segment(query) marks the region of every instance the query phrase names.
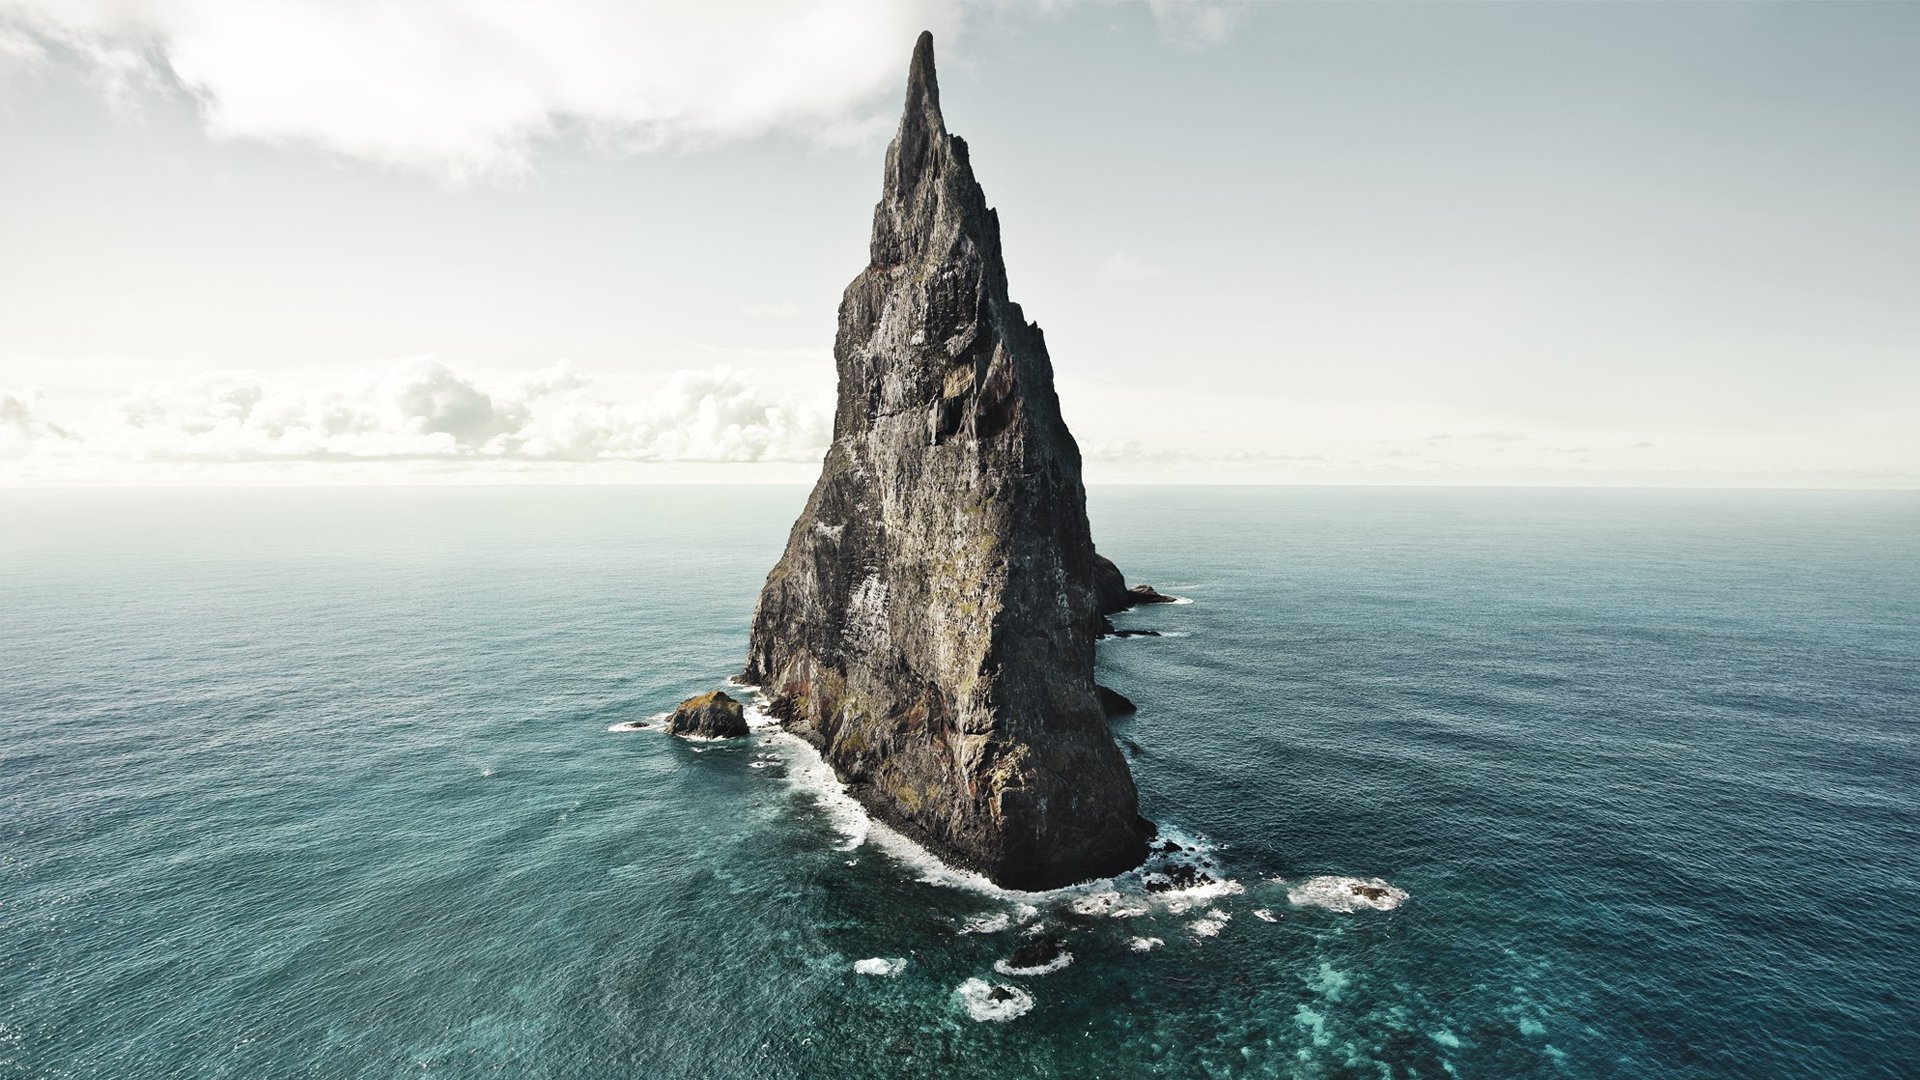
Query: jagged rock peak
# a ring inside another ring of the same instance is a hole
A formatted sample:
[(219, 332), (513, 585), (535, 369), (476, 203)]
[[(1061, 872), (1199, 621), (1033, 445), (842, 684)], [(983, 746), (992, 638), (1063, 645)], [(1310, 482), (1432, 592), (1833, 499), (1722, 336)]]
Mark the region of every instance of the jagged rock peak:
[(757, 605), (745, 674), (769, 696), (771, 712), (818, 749), (871, 812), (947, 857), (1008, 886), (1050, 887), (1125, 870), (1144, 858), (1148, 826), (1139, 818), (1134, 783), (1106, 725), (1092, 680), (1094, 638), (1101, 626), (1079, 451), (1060, 416), (1045, 339), (1008, 298), (997, 221), (974, 178), (964, 143), (943, 129), (930, 35), (916, 44), (901, 123), (888, 152), (867, 267), (844, 291), (834, 352), (839, 381), (833, 440), (818, 482)]

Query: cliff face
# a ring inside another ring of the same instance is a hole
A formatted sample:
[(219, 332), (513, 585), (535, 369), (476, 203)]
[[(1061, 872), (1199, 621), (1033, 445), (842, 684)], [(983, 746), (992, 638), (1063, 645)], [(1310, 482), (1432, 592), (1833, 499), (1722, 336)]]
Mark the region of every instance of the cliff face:
[(1141, 862), (1150, 826), (1138, 816), (1135, 787), (1093, 692), (1094, 639), (1101, 622), (1078, 447), (1062, 421), (1043, 335), (1008, 298), (997, 217), (973, 177), (965, 143), (943, 129), (930, 35), (922, 35), (913, 54), (903, 119), (887, 153), (883, 194), (875, 212), (868, 266), (843, 293), (835, 351), (839, 383), (834, 439), (816, 486), (759, 598), (745, 676), (761, 686), (790, 730), (811, 741), (874, 814), (948, 858), (1010, 887), (1047, 888), (1118, 872)]

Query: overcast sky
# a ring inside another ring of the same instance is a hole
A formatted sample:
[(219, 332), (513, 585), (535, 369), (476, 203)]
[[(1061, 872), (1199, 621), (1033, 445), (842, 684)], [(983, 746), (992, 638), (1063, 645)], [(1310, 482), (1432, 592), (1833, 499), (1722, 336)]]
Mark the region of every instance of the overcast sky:
[(831, 425), (833, 321), (840, 291), (865, 263), (869, 223), (916, 33), (935, 31), (945, 112), (1001, 217), (1013, 296), (1043, 326), (1090, 481), (1920, 486), (1920, 4), (800, 5), (19, 4), (0, 1), (0, 484), (489, 480), (810, 480)]

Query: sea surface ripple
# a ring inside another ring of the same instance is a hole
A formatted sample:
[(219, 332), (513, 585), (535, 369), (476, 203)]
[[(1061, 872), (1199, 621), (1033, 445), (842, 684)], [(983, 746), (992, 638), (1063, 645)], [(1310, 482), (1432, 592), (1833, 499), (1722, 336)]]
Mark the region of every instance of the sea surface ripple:
[[(1911, 493), (1346, 489), (1094, 488), (1094, 535), (1131, 577), (1194, 601), (1122, 615), (1121, 626), (1172, 632), (1102, 645), (1099, 675), (1141, 707), (1116, 725), (1151, 817), (1222, 880), (1216, 887), (1154, 894), (1129, 878), (1049, 895), (1007, 894), (941, 871), (855, 818), (803, 747), (772, 733), (706, 745), (623, 729), (738, 671), (754, 599), (805, 493), (797, 488), (0, 491), (0, 1077), (480, 1077), (1532, 1076), (1611, 1077), (1913, 1076), (1920, 1025), (1920, 498)], [(1072, 959), (1021, 969), (1007, 958), (1040, 935), (1059, 936)]]

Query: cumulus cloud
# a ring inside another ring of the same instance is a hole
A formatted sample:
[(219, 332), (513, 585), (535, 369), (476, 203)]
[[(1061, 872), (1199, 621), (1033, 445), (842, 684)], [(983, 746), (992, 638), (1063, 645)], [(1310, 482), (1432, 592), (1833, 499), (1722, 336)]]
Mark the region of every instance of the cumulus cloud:
[(17, 392), (0, 389), (0, 460), (24, 457), (36, 446), (73, 441), (74, 435), (40, 415), (40, 395), (31, 391)]
[(724, 367), (676, 372), (651, 398), (630, 404), (605, 400), (581, 371), (567, 363), (487, 384), (428, 358), (404, 361), (377, 377), (345, 385), (316, 387), (269, 382), (250, 372), (212, 372), (179, 381), (145, 383), (96, 407), (86, 421), (67, 427), (47, 421), (30, 395), (0, 390), (0, 456), (147, 462), (347, 461), (356, 460), (736, 462), (817, 462), (831, 435), (831, 403), (828, 399), (786, 400), (757, 389), (743, 372)]
[(959, 7), (951, 0), (747, 2), (576, 0), (562, 5), (463, 0), (436, 3), (180, 0), (167, 3), (0, 0), (0, 54), (15, 68), (32, 68), (59, 54), (85, 64), (121, 100), (153, 88), (172, 88), (192, 95), (212, 136), (307, 144), (377, 164), (428, 171), (456, 181), (524, 175), (542, 142), (567, 133), (626, 150), (703, 144), (787, 130), (834, 142), (885, 131), (912, 41), (922, 28), (946, 37), (959, 27)]

